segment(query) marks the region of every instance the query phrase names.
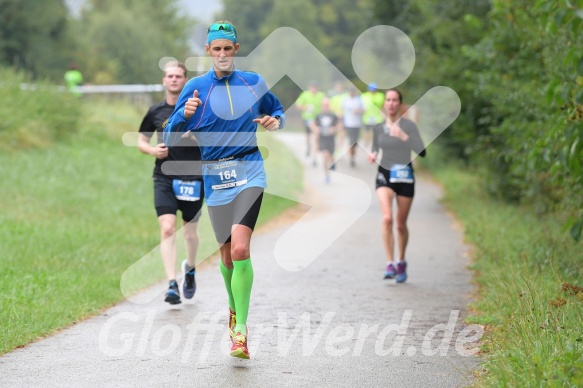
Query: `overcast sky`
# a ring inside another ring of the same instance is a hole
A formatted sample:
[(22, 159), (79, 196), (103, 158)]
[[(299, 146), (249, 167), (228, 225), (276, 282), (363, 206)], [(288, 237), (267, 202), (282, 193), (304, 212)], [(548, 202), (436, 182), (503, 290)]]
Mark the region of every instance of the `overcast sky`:
[[(182, 9), (189, 14), (204, 22), (210, 22), (214, 21), (214, 14), (222, 8), (222, 4), (221, 0), (179, 0)], [(87, 0), (65, 0), (65, 1), (73, 13), (77, 14), (83, 4)]]
[(206, 22), (210, 22), (214, 21), (213, 15), (222, 8), (222, 4), (221, 0), (180, 0), (183, 6), (185, 11), (201, 20)]

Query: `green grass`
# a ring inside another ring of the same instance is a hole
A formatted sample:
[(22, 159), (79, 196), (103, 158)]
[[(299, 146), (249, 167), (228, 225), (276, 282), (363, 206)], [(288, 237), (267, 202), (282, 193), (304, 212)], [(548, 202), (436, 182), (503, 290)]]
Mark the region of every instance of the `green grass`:
[[(583, 257), (581, 245), (576, 243), (561, 228), (562, 222), (553, 216), (538, 217), (526, 207), (496, 202), (483, 191), (479, 171), (464, 172), (458, 167), (436, 162), (431, 172), (445, 189), (444, 203), (454, 212), (464, 225), (466, 239), (474, 248), (473, 255), (478, 294), (471, 308), (473, 312), (467, 321), (484, 325), (487, 329), (481, 348), (485, 362), (477, 384), (481, 386), (514, 386), (518, 387), (559, 386), (583, 386), (583, 293), (570, 286), (583, 286)], [(432, 161), (426, 160), (423, 164), (431, 167)]]
[[(81, 128), (65, 141), (45, 148), (0, 154), (2, 188), (0, 197), (0, 355), (79, 320), (86, 318), (123, 299), (120, 282), (127, 269), (137, 262), (146, 264), (123, 284), (124, 292), (131, 293), (165, 277), (159, 253), (159, 229), (153, 205), (152, 179), (153, 157), (141, 154), (136, 148), (124, 146), (121, 141), (121, 134), (136, 130), (145, 111), (122, 103), (109, 104), (93, 100), (85, 103)], [(271, 139), (265, 139), (273, 156), (267, 165), (270, 185), (283, 185), (292, 193), (300, 192), (302, 172), (300, 165), (286, 148)], [(200, 262), (217, 250), (205, 206), (200, 228)], [(262, 208), (260, 224), (296, 203), (267, 195)], [(179, 255), (184, 250), (179, 243)], [(274, 168), (281, 174), (270, 173)]]
[(12, 69), (0, 67), (0, 79), (2, 83), (0, 90), (0, 118), (0, 151), (5, 152), (47, 146), (54, 141), (62, 141), (70, 137), (75, 131), (80, 117), (81, 103), (80, 99), (66, 92), (59, 92), (48, 82), (41, 80), (34, 80), (35, 90), (21, 90), (21, 83), (32, 83), (31, 78), (22, 72), (17, 72)]

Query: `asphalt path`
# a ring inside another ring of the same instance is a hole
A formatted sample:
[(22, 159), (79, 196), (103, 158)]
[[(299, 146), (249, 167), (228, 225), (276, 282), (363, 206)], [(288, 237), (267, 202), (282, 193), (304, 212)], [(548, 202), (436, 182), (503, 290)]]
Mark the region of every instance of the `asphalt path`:
[[(0, 357), (0, 386), (87, 387), (119, 386), (128, 387), (158, 386), (173, 387), (286, 386), (359, 387), (378, 386), (417, 387), (424, 386), (454, 387), (470, 385), (480, 360), (474, 355), (481, 328), (465, 324), (463, 318), (473, 290), (468, 255), (460, 228), (440, 203), (441, 188), (427, 179), (417, 178), (416, 194), (409, 220), (410, 239), (407, 253), (409, 278), (403, 285), (382, 278), (385, 260), (380, 234), (381, 214), (373, 189), (376, 166), (367, 163), (362, 148), (355, 168), (351, 168), (345, 156), (340, 157), (330, 183), (325, 185), (323, 171), (306, 159), (303, 134), (274, 134), (293, 149), (305, 167), (306, 192), (294, 200), (303, 203), (292, 212), (257, 231), (252, 240), (252, 258), (255, 276), (248, 323), (251, 360), (234, 359), (228, 355), (230, 344), (227, 332), (227, 298), (216, 258), (207, 261), (197, 269), (197, 292), (194, 298), (174, 307), (163, 302), (164, 283), (158, 284), (138, 295), (143, 302), (125, 301), (88, 320), (76, 324), (54, 335)], [(271, 193), (283, 195), (274, 188)]]

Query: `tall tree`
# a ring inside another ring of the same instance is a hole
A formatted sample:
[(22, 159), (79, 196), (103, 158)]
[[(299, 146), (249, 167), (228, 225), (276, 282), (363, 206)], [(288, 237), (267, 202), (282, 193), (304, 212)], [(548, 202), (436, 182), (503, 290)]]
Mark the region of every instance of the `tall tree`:
[(583, 228), (583, 112), (583, 14), (583, 1), (539, 1), (534, 4), (526, 0), (514, 0), (512, 5), (505, 1), (496, 0), (490, 13), (491, 23), (486, 35), (467, 54), (472, 61), (489, 63), (477, 73), (476, 92), (492, 100), (492, 107), (485, 117), (492, 125), (479, 143), (484, 158), (492, 173), (490, 184), (500, 193), (513, 193), (510, 198), (535, 205), (539, 212), (562, 210), (570, 220), (572, 237), (579, 239)]
[(244, 2), (237, 0), (223, 0), (223, 19), (232, 22), (238, 30), (240, 41), (242, 45), (239, 55), (246, 56), (262, 42), (266, 35), (263, 35), (262, 26), (265, 22), (272, 14), (272, 10), (274, 6), (274, 1), (270, 0), (249, 0)]
[(74, 30), (77, 37), (77, 57), (89, 81), (95, 83), (154, 83), (160, 79), (159, 63), (161, 58), (171, 56), (183, 61), (189, 54), (187, 42), (189, 34), (196, 22), (177, 12), (177, 0), (148, 1), (126, 0), (121, 1), (105, 0), (92, 0), (83, 11), (80, 19), (75, 23)]
[[(349, 78), (355, 78), (351, 60), (351, 52), (353, 44), (361, 33), (371, 26), (372, 10), (371, 0), (315, 0), (311, 1), (305, 0), (290, 1), (282, 0), (269, 1), (265, 0), (252, 0), (244, 2), (233, 0), (223, 0), (225, 18), (233, 22), (240, 31), (241, 40), (243, 46), (239, 54), (246, 55), (258, 45), (270, 34), (275, 30), (281, 27), (291, 27), (296, 29), (333, 63), (341, 72)], [(280, 51), (293, 50), (293, 48), (281, 47)]]
[(66, 38), (66, 32), (68, 10), (63, 0), (46, 0), (41, 2), (34, 0), (0, 0), (0, 60), (0, 64), (25, 70), (37, 77), (50, 77), (54, 79), (61, 78), (66, 68), (67, 55), (70, 45)]

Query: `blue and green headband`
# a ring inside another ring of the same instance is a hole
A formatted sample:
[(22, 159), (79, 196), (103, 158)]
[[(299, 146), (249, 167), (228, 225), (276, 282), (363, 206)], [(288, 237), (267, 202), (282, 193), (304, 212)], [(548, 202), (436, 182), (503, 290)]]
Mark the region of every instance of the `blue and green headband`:
[(229, 23), (214, 23), (208, 28), (207, 33), (207, 44), (211, 45), (210, 44), (213, 40), (220, 39), (226, 39), (230, 40), (234, 43), (238, 42), (237, 41), (237, 35), (235, 27)]

